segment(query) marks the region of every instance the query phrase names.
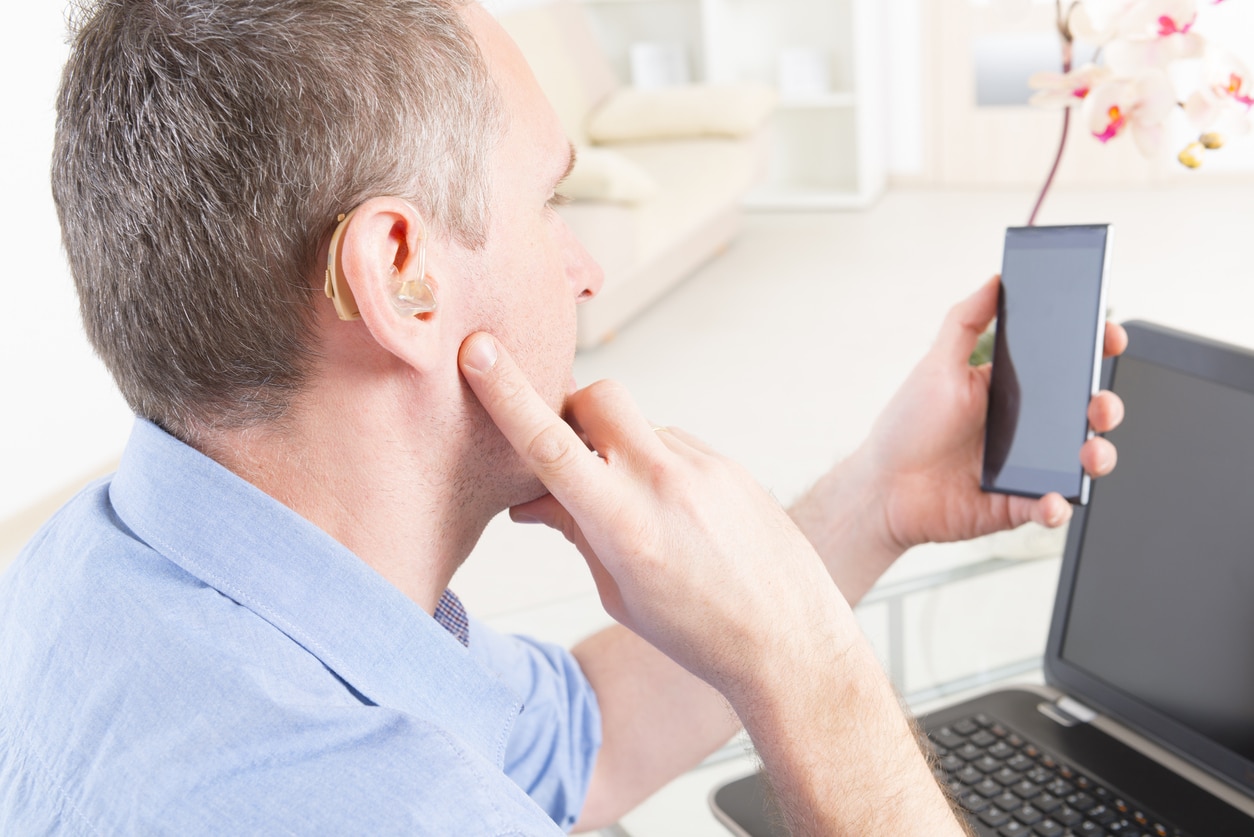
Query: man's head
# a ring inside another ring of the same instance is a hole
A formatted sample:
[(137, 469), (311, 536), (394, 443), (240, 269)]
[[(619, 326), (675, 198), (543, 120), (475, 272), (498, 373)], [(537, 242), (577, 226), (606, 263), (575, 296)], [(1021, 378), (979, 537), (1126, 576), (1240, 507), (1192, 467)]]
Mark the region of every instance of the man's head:
[(303, 386), (318, 355), (315, 324), (320, 288), (314, 281), (337, 215), (376, 195), (401, 195), (422, 212), (430, 225), (473, 251), (488, 236), (490, 189), (487, 157), (502, 133), (498, 96), (456, 0), (99, 0), (80, 12), (60, 93), (52, 181), (70, 264), (79, 293), (87, 334), (134, 410), (187, 440), (206, 432), (279, 420)]

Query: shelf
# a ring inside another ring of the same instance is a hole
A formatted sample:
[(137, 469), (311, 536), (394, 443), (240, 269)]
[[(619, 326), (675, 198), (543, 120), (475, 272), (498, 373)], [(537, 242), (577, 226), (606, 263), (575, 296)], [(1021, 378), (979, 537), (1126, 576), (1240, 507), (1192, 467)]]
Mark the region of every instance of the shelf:
[(849, 108), (856, 107), (857, 103), (856, 95), (851, 92), (831, 92), (831, 93), (803, 96), (790, 96), (782, 94), (777, 105), (778, 109), (791, 110), (822, 109), (829, 108)]

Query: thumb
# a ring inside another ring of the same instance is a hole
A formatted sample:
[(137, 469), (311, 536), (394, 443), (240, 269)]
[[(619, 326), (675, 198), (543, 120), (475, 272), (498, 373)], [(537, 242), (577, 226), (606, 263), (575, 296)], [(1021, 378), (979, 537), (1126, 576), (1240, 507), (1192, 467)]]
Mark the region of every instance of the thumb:
[(994, 276), (973, 294), (952, 308), (946, 318), (935, 344), (937, 350), (948, 363), (965, 364), (973, 351), (980, 336), (987, 328), (997, 314), (1000, 289), (1000, 276)]

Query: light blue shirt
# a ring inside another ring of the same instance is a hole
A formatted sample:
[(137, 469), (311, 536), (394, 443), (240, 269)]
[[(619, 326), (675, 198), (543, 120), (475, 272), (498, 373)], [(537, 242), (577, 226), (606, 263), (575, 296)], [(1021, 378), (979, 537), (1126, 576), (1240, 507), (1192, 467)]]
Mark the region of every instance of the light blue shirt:
[(87, 488), (47, 523), (0, 581), (0, 834), (418, 834), (449, 835), (560, 834), (574, 823), (584, 800), (600, 740), (600, 717), (593, 691), (570, 653), (554, 646), (497, 634), (471, 618), (468, 649), (395, 588), (327, 534), (229, 471), (145, 421), (139, 421), (116, 474)]

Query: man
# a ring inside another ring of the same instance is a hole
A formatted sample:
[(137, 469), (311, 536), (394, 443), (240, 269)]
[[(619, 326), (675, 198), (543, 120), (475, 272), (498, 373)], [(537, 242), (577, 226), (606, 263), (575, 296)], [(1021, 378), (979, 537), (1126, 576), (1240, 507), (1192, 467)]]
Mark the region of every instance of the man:
[[(1065, 502), (981, 495), (977, 483), (987, 371), (967, 369), (968, 352), (995, 309), (995, 281), (953, 311), (937, 342), (859, 451), (820, 480), (788, 515), (741, 470), (680, 430), (650, 427), (621, 388), (608, 383), (569, 393), (576, 303), (597, 293), (601, 275), (550, 205), (573, 152), (517, 49), (480, 7), (443, 0), (105, 0), (81, 19), (60, 94), (53, 185), (88, 335), (140, 418), (116, 476), (89, 487), (41, 530), (0, 584), (0, 662), (8, 682), (0, 710), (0, 802), (5, 832), (541, 834), (608, 823), (726, 740), (742, 722), (753, 737), (789, 819), (800, 833), (961, 833), (849, 609), (903, 549), (924, 540), (968, 537), (1033, 519), (1057, 526), (1069, 515)], [(501, 637), (464, 614), (446, 586), (492, 516), (509, 506), (515, 519), (559, 527), (585, 556), (607, 609), (620, 623), (569, 652), (523, 639)], [(1098, 437), (1080, 452), (1095, 475), (1114, 467), (1114, 448)], [(1089, 419), (1100, 432), (1119, 423), (1118, 398), (1095, 397)]]

